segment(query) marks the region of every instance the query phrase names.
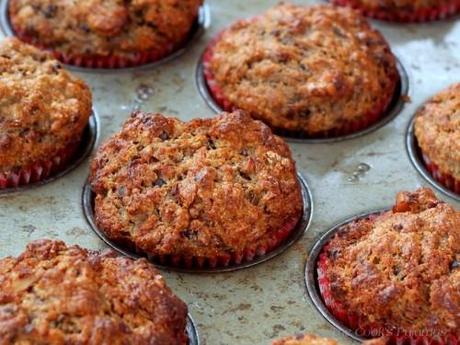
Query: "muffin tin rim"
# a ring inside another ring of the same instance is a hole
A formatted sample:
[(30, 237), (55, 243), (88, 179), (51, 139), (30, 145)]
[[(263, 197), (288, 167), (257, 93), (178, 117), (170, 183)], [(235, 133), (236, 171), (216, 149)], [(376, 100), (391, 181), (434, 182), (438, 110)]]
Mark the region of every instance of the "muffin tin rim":
[[(294, 244), (300, 240), (309, 229), (313, 218), (314, 204), (311, 189), (306, 178), (299, 172), (297, 172), (297, 178), (300, 184), (303, 206), (303, 213), (296, 227), (280, 246), (253, 260), (236, 265), (230, 265), (226, 267), (207, 268), (192, 268), (178, 267), (160, 264), (147, 258), (150, 262), (158, 268), (166, 271), (170, 271), (197, 274), (211, 274), (232, 272), (253, 267), (266, 262), (282, 254), (286, 251)], [(81, 202), (84, 218), (91, 229), (107, 246), (119, 253), (127, 257), (135, 259), (146, 257), (132, 252), (114, 243), (109, 239), (105, 235), (95, 224), (92, 203), (94, 196), (88, 179), (82, 188)]]
[(418, 173), (426, 181), (434, 188), (441, 193), (448, 196), (456, 201), (460, 201), (460, 195), (457, 194), (441, 184), (440, 182), (436, 181), (427, 169), (421, 159), (420, 155), (420, 151), (415, 134), (415, 122), (417, 115), (418, 111), (416, 111), (410, 120), (406, 130), (405, 137), (405, 143), (406, 151), (408, 155), (412, 165)]
[(324, 246), (342, 227), (354, 221), (373, 215), (378, 215), (391, 210), (391, 206), (386, 208), (375, 209), (368, 211), (362, 212), (338, 222), (334, 225), (324, 232), (320, 233), (319, 237), (315, 240), (313, 245), (310, 250), (305, 266), (304, 273), (304, 282), (308, 295), (316, 310), (328, 323), (338, 330), (354, 340), (362, 342), (370, 339), (356, 335), (356, 332), (344, 325), (332, 315), (323, 301), (317, 281), (317, 260)]
[[(406, 104), (405, 97), (408, 97), (411, 91), (409, 74), (400, 58), (393, 52), (396, 62), (399, 78), (398, 86), (390, 104), (384, 115), (376, 122), (367, 128), (350, 134), (327, 138), (298, 138), (294, 136), (285, 135), (282, 133), (278, 134), (275, 130), (274, 133), (282, 137), (287, 141), (292, 143), (319, 144), (337, 143), (349, 140), (358, 139), (374, 132), (384, 127), (392, 121), (403, 112)], [(204, 69), (203, 62), (206, 49), (201, 55), (195, 69), (195, 82), (198, 92), (205, 103), (216, 115), (224, 111), (214, 100), (208, 87), (204, 75)]]
[[(184, 54), (189, 50), (193, 42), (203, 36), (206, 31), (211, 25), (211, 13), (209, 5), (206, 1), (200, 6), (198, 16), (195, 22), (187, 40), (181, 47), (177, 49), (167, 56), (157, 61), (136, 66), (117, 68), (98, 68), (84, 67), (67, 64), (61, 62), (66, 69), (75, 72), (85, 72), (97, 74), (104, 74), (121, 73), (143, 71), (150, 70), (172, 61)], [(8, 5), (10, 0), (0, 0), (0, 29), (5, 36), (6, 37), (16, 37), (16, 36), (11, 24), (8, 11)]]
[(186, 331), (189, 338), (189, 345), (200, 345), (201, 343), (200, 341), (198, 329), (194, 320), (190, 313), (189, 314), (188, 312), (187, 317)]
[(0, 189), (0, 198), (3, 196), (22, 192), (34, 189), (39, 188), (60, 179), (78, 168), (90, 155), (99, 142), (100, 134), (100, 123), (99, 116), (95, 108), (93, 106), (92, 112), (84, 131), (83, 136), (88, 135), (89, 141), (85, 143), (82, 141), (79, 146), (79, 149), (64, 169), (60, 170), (56, 173), (42, 180), (33, 183), (17, 186), (19, 187), (12, 187)]

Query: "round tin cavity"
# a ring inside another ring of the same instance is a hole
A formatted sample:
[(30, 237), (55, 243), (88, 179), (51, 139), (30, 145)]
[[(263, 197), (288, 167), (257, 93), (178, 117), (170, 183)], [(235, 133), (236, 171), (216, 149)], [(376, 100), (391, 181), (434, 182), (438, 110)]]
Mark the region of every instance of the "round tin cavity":
[(7, 194), (24, 191), (44, 185), (54, 181), (74, 170), (86, 159), (92, 151), (97, 141), (99, 134), (99, 122), (98, 115), (93, 107), (92, 115), (90, 116), (88, 124), (83, 133), (82, 139), (77, 150), (73, 156), (63, 169), (61, 169), (55, 173), (39, 181), (23, 185), (16, 187), (0, 189), (0, 196)]
[[(193, 42), (203, 35), (206, 30), (211, 26), (211, 12), (208, 4), (205, 3), (200, 7), (198, 17), (190, 32), (189, 36), (184, 44), (169, 55), (157, 61), (147, 63), (137, 66), (117, 68), (96, 68), (79, 66), (67, 64), (64, 63), (65, 67), (71, 70), (79, 72), (109, 73), (120, 72), (132, 72), (142, 70), (151, 69), (177, 58), (185, 53), (189, 49)], [(8, 12), (9, 0), (0, 0), (0, 30), (7, 36), (15, 36), (15, 33), (12, 27)]]
[[(366, 128), (353, 133), (333, 137), (315, 138), (307, 137), (301, 133), (293, 132), (277, 129), (273, 129), (274, 133), (283, 137), (288, 141), (293, 142), (314, 144), (315, 143), (332, 143), (361, 137), (377, 130), (389, 123), (401, 112), (404, 107), (409, 91), (409, 79), (406, 70), (398, 58), (397, 60), (397, 68), (399, 73), (400, 79), (391, 103), (385, 113), (377, 122)], [(200, 94), (208, 106), (216, 113), (224, 112), (214, 99), (210, 91), (204, 76), (203, 56), (202, 56), (197, 66), (195, 74), (196, 84)]]
[(359, 335), (359, 333), (347, 327), (333, 315), (328, 309), (323, 300), (318, 283), (317, 262), (320, 254), (323, 248), (336, 233), (345, 225), (357, 220), (366, 218), (370, 216), (377, 215), (387, 211), (387, 209), (367, 212), (351, 217), (334, 226), (325, 232), (316, 242), (311, 250), (306, 263), (305, 270), (305, 283), (308, 294), (314, 305), (321, 315), (332, 325), (337, 329), (356, 341), (362, 342), (369, 339), (367, 339)]
[(116, 251), (128, 257), (133, 258), (146, 257), (156, 266), (162, 269), (182, 272), (195, 273), (214, 273), (229, 272), (247, 268), (263, 263), (281, 254), (301, 238), (304, 233), (308, 230), (312, 217), (313, 211), (313, 203), (311, 191), (304, 177), (298, 173), (298, 179), (300, 183), (303, 203), (303, 212), (301, 217), (295, 228), (283, 242), (281, 245), (263, 255), (256, 255), (252, 261), (244, 261), (239, 264), (235, 264), (221, 267), (185, 267), (178, 266), (171, 263), (158, 262), (158, 260), (143, 253), (137, 253), (130, 248), (126, 248), (110, 240), (96, 225), (94, 211), (94, 195), (88, 182), (83, 186), (82, 201), (83, 212), (88, 223), (91, 228), (99, 237), (103, 241), (110, 247)]
[(414, 115), (409, 124), (406, 132), (406, 136), (405, 140), (406, 144), (406, 149), (412, 164), (420, 175), (428, 182), (437, 190), (454, 199), (457, 201), (460, 201), (460, 195), (455, 193), (454, 191), (448, 188), (448, 186), (444, 185), (433, 177), (431, 173), (428, 170), (422, 157), (422, 154), (417, 142), (415, 135), (415, 128), (414, 130), (416, 116)]

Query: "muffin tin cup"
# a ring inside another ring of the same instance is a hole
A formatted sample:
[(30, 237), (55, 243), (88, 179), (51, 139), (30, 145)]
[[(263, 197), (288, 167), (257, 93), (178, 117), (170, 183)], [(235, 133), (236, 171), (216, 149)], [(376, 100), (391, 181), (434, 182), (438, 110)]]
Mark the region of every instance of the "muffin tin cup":
[(0, 173), (0, 189), (12, 188), (16, 188), (22, 185), (27, 185), (31, 183), (38, 182), (53, 174), (53, 172), (58, 172), (72, 157), (78, 147), (78, 143), (73, 143), (63, 149), (52, 158), (50, 159), (40, 161), (13, 172), (4, 173)]
[(73, 144), (63, 150), (54, 157), (48, 160), (38, 162), (27, 167), (10, 174), (0, 174), (0, 195), (22, 191), (44, 185), (54, 181), (62, 177), (68, 173), (74, 170), (87, 158), (93, 149), (97, 141), (99, 130), (99, 122), (98, 117), (94, 109), (80, 141), (78, 144)]
[(410, 121), (406, 134), (406, 149), (413, 165), (418, 172), (422, 176), (435, 188), (439, 191), (460, 202), (460, 181), (456, 180), (453, 176), (443, 173), (439, 169), (427, 156), (422, 153), (415, 136), (415, 123), (416, 115)]
[(322, 235), (311, 250), (305, 268), (305, 282), (308, 293), (314, 305), (322, 316), (333, 326), (354, 340), (361, 342), (374, 338), (385, 337), (387, 344), (396, 345), (417, 345), (435, 343), (441, 345), (454, 344), (458, 344), (459, 340), (457, 336), (450, 334), (446, 335), (442, 335), (431, 333), (427, 329), (426, 334), (418, 335), (413, 332), (400, 329), (387, 329), (378, 325), (362, 325), (358, 314), (348, 310), (341, 302), (334, 299), (331, 289), (331, 283), (328, 279), (325, 273), (327, 270), (327, 260), (324, 252), (333, 236), (337, 234), (345, 225), (358, 220), (368, 218), (372, 219), (391, 209), (383, 209), (366, 212), (350, 218), (334, 226)]
[[(164, 51), (151, 51), (138, 53), (129, 58), (121, 56), (101, 57), (77, 55), (66, 55), (57, 51), (51, 51), (55, 58), (65, 64), (67, 68), (77, 71), (101, 73), (118, 71), (125, 72), (136, 71), (140, 69), (150, 69), (174, 59), (185, 53), (194, 41), (203, 35), (205, 30), (209, 28), (211, 21), (210, 10), (208, 4), (203, 4), (199, 10), (198, 17), (190, 32), (182, 43), (176, 47), (166, 47)], [(1, 29), (6, 36), (16, 36), (16, 33), (11, 23), (8, 12), (8, 6), (9, 0), (0, 0), (0, 25)], [(32, 40), (25, 35), (19, 34), (18, 37), (23, 40), (30, 43)], [(43, 46), (39, 48), (45, 49)]]
[(318, 264), (322, 253), (325, 247), (334, 235), (345, 225), (354, 221), (368, 217), (376, 216), (388, 210), (387, 208), (382, 210), (375, 210), (367, 212), (351, 217), (327, 230), (317, 241), (311, 250), (306, 263), (305, 272), (305, 282), (308, 293), (314, 305), (322, 316), (333, 326), (354, 340), (362, 342), (369, 339), (362, 336), (359, 332), (348, 325), (356, 325), (356, 321), (353, 317), (350, 321), (349, 316), (337, 306), (335, 315), (328, 307), (335, 304), (331, 298), (327, 297), (325, 302), (321, 289), (322, 282), (324, 285), (324, 276), (319, 273)]
[[(324, 133), (321, 137), (309, 137), (304, 134), (305, 133), (276, 128), (272, 128), (275, 134), (279, 135), (292, 142), (307, 143), (324, 143), (339, 142), (344, 140), (353, 139), (366, 135), (384, 126), (394, 119), (402, 110), (405, 104), (405, 99), (408, 95), (409, 89), (409, 82), (408, 75), (401, 62), (397, 58), (397, 67), (399, 75), (399, 81), (394, 94), (391, 100), (386, 100), (381, 104), (376, 106), (374, 111), (368, 114), (365, 119), (344, 124), (341, 128)], [(216, 85), (210, 86), (208, 82), (211, 78), (205, 67), (206, 61), (209, 61), (211, 53), (209, 47), (213, 45), (219, 38), (219, 34), (210, 44), (203, 54), (197, 66), (195, 75), (196, 83), (199, 92), (208, 106), (216, 113), (232, 109), (231, 105), (224, 97)], [(382, 114), (381, 109), (386, 109)], [(221, 103), (225, 107), (220, 107)]]
[(190, 314), (188, 314), (187, 317), (187, 321), (186, 330), (189, 340), (189, 345), (200, 345), (199, 335), (194, 321)]
[(220, 256), (215, 258), (200, 259), (196, 258), (190, 258), (186, 259), (181, 256), (156, 256), (150, 255), (134, 248), (128, 248), (112, 241), (96, 226), (94, 211), (94, 195), (88, 182), (84, 185), (82, 196), (82, 205), (84, 214), (88, 223), (94, 232), (110, 247), (124, 255), (133, 258), (146, 257), (156, 266), (162, 269), (193, 273), (212, 273), (229, 272), (251, 267), (269, 260), (281, 254), (301, 238), (304, 233), (308, 230), (311, 220), (313, 211), (313, 205), (311, 192), (306, 181), (302, 175), (298, 174), (298, 178), (301, 188), (303, 204), (303, 211), (300, 219), (292, 224), (288, 224), (262, 246), (258, 246), (237, 255)]
[(446, 5), (423, 9), (411, 12), (408, 11), (394, 12), (383, 10), (374, 10), (361, 7), (353, 0), (329, 0), (330, 3), (337, 5), (351, 7), (359, 11), (362, 15), (376, 19), (386, 21), (404, 23), (427, 22), (445, 19), (454, 15), (460, 11), (460, 1), (452, 1), (451, 5)]

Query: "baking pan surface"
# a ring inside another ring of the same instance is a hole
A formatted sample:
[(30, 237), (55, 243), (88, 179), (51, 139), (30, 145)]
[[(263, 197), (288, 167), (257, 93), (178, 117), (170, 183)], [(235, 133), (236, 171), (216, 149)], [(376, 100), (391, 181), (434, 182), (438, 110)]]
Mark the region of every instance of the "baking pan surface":
[[(408, 74), (409, 98), (400, 113), (384, 126), (363, 136), (339, 142), (309, 144), (289, 141), (298, 170), (307, 180), (312, 192), (315, 208), (311, 226), (301, 239), (282, 254), (268, 261), (250, 268), (229, 273), (199, 274), (162, 270), (168, 285), (188, 304), (199, 332), (201, 345), (269, 345), (272, 339), (301, 332), (311, 332), (336, 339), (343, 345), (354, 344), (352, 339), (335, 328), (320, 314), (306, 293), (304, 278), (305, 263), (316, 239), (334, 224), (351, 215), (359, 214), (370, 209), (381, 209), (393, 203), (397, 192), (431, 185), (413, 166), (406, 151), (405, 138), (410, 120), (420, 106), (435, 93), (460, 80), (460, 25), (459, 16), (447, 20), (423, 24), (395, 24), (379, 21), (371, 21), (385, 36)], [(211, 117), (216, 115), (199, 94), (195, 78), (196, 67), (207, 44), (216, 34), (236, 20), (256, 15), (279, 2), (275, 0), (248, 1), (244, 0), (208, 0), (208, 4), (212, 20), (211, 26), (191, 44), (183, 55), (156, 67), (145, 69), (134, 69), (123, 73), (75, 72), (91, 85), (100, 122), (100, 143), (120, 129), (132, 110), (139, 109), (175, 116), (184, 121), (197, 117)], [(86, 222), (81, 205), (82, 188), (88, 176), (88, 158), (75, 170), (51, 183), (30, 190), (0, 196), (0, 257), (22, 253), (27, 242), (41, 238), (59, 239), (93, 249), (107, 248)], [(437, 196), (460, 208), (460, 202), (438, 191)], [(322, 0), (291, 0), (299, 4), (320, 4)]]

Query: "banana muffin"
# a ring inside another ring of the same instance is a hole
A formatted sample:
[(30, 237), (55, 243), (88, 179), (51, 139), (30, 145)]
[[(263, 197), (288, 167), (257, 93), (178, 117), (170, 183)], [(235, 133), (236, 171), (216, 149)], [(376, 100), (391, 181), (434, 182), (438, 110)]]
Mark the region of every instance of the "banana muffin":
[(284, 338), (273, 341), (272, 345), (338, 345), (337, 341), (332, 339), (324, 338), (311, 334), (299, 334), (294, 336)]
[(260, 16), (238, 22), (222, 32), (207, 48), (203, 57), (204, 73), (208, 88), (214, 99), (224, 110), (241, 109), (247, 112), (253, 117), (261, 120), (280, 133), (316, 137), (328, 137), (351, 133), (367, 127), (381, 117), (391, 102), (399, 83), (399, 77), (396, 61), (387, 42), (380, 33), (372, 28), (365, 19), (351, 9), (333, 7), (329, 5), (299, 6), (288, 4), (279, 4)]
[(319, 257), (318, 266), (319, 285), (325, 304), (335, 317), (359, 334), (372, 337), (385, 336), (389, 343), (403, 343), (407, 340), (415, 340), (427, 343), (451, 344), (458, 343), (460, 332), (460, 212), (455, 210), (452, 206), (437, 199), (431, 190), (426, 188), (411, 192), (402, 192), (398, 194), (395, 205), (392, 210), (356, 220), (342, 227), (336, 235), (327, 243)]
[(59, 62), (43, 52), (14, 38), (10, 38), (0, 42), (0, 92), (2, 100), (0, 107), (0, 188), (13, 187), (42, 179), (63, 167), (72, 156), (81, 140), (83, 132), (91, 115), (92, 99), (89, 87), (82, 81), (64, 70)]
[(158, 114), (135, 112), (127, 121), (120, 132), (108, 140), (99, 150), (91, 165), (90, 183), (95, 194), (95, 218), (97, 226), (113, 241), (150, 256), (150, 258), (175, 265), (188, 267), (221, 266), (253, 260), (254, 256), (261, 255), (275, 247), (294, 229), (302, 213), (302, 200), (294, 162), (288, 146), (281, 138), (274, 136), (268, 127), (242, 113), (223, 114), (212, 119), (197, 119), (185, 122)]
[(339, 5), (352, 7), (360, 11), (365, 15), (379, 19), (391, 21), (406, 22), (421, 22), (442, 19), (459, 12), (460, 8), (460, 0), (331, 0), (332, 3)]
[(8, 257), (0, 260), (0, 345), (80, 344), (93, 345), (109, 344), (120, 345), (125, 344), (148, 345), (188, 345), (186, 330), (187, 306), (172, 293), (157, 270), (144, 259), (136, 260), (115, 256), (113, 252), (98, 253), (86, 250), (76, 246), (67, 247), (62, 241), (40, 240), (29, 244), (25, 252), (18, 257)]
[(66, 63), (88, 67), (116, 68), (138, 65), (159, 60), (181, 47), (188, 38), (197, 19), (202, 0), (134, 0), (130, 1), (114, 0), (82, 0), (78, 1), (56, 0), (9, 0), (9, 16), (16, 35), (25, 41), (52, 51), (58, 59)]
[[(296, 334), (298, 335), (283, 338), (272, 341), (272, 345), (340, 345), (337, 341), (333, 339), (320, 337), (313, 334)], [(377, 338), (362, 342), (363, 345), (384, 345), (389, 344), (388, 339), (384, 338)]]
[(434, 178), (451, 190), (460, 195), (460, 83), (453, 85), (436, 95), (424, 104), (422, 108), (417, 112), (414, 129), (416, 139), (426, 166)]

